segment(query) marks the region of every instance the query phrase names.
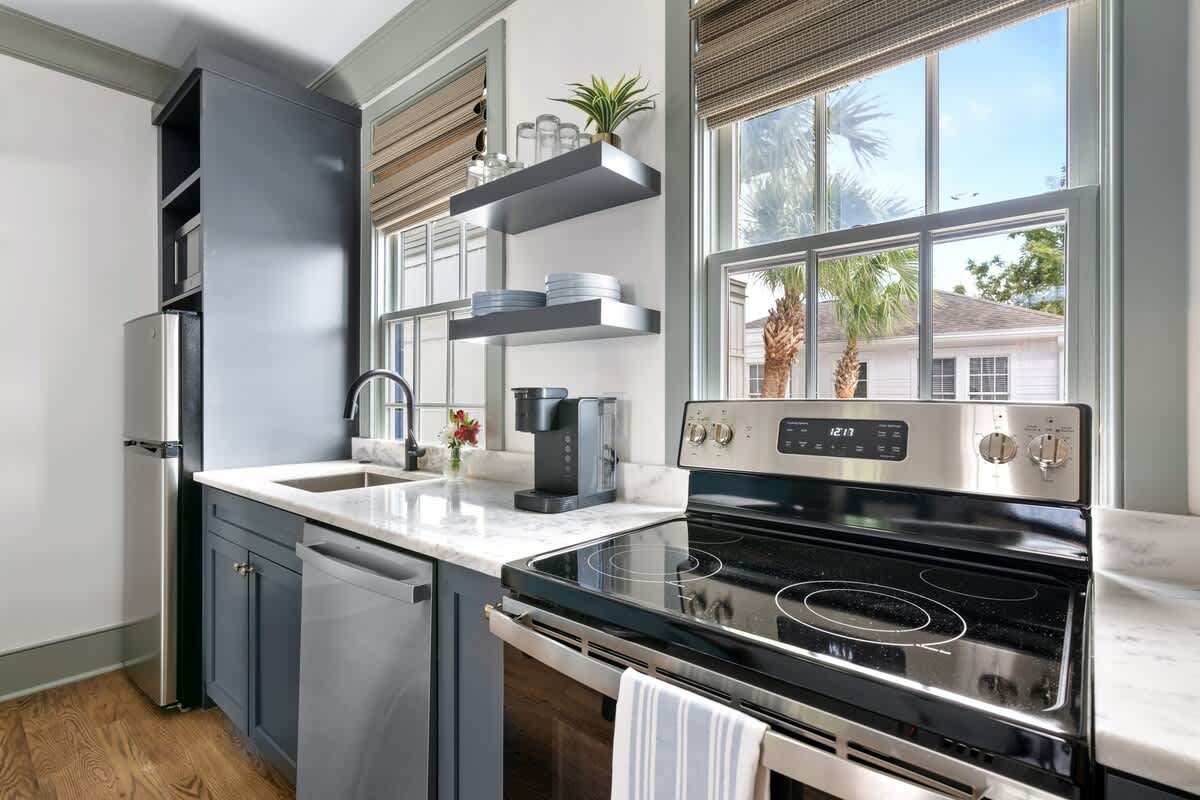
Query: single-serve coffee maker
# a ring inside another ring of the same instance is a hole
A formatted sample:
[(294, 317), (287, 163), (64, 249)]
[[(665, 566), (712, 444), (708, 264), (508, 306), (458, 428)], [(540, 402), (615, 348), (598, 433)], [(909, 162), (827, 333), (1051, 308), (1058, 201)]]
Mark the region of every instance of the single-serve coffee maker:
[(516, 430), (534, 433), (535, 487), (514, 493), (515, 508), (544, 513), (557, 513), (613, 501), (616, 496), (616, 466), (618, 461), (614, 448), (616, 429), (616, 397), (590, 397), (568, 398), (566, 388), (544, 387), (513, 388), (515, 399)]

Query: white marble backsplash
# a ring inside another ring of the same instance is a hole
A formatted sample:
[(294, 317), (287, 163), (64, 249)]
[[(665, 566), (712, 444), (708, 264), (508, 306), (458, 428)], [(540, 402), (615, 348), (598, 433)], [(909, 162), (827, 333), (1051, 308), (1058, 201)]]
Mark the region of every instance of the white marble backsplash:
[[(617, 479), (618, 498), (629, 502), (654, 504), (681, 507), (686, 504), (688, 472), (672, 466), (639, 464), (623, 462), (618, 464)], [(469, 448), (462, 451), (467, 477), (533, 485), (533, 454), (510, 451), (495, 451)], [(353, 460), (400, 467), (404, 466), (404, 446), (402, 441), (359, 438), (352, 438), (352, 456)], [(423, 470), (441, 471), (448, 448), (430, 445), (420, 463)]]
[(1200, 516), (1175, 515), (1096, 507), (1093, 511), (1093, 537), (1096, 569), (1118, 573), (1149, 580), (1158, 580), (1200, 587)]

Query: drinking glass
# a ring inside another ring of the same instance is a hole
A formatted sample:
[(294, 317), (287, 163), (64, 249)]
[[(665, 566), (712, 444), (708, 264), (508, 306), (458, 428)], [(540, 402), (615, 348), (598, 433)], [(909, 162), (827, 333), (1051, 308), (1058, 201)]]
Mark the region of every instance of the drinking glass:
[(467, 188), (474, 188), (481, 185), (486, 182), (487, 169), (485, 163), (482, 159), (474, 159), (469, 164), (467, 168)]
[(578, 126), (572, 123), (561, 123), (558, 128), (558, 151), (561, 153), (574, 150), (579, 146), (580, 140), (580, 132)]
[(536, 119), (536, 162), (542, 162), (557, 155), (559, 119), (556, 115), (548, 114), (541, 114)]
[(486, 181), (492, 181), (504, 177), (508, 171), (508, 159), (507, 155), (500, 153), (488, 153), (483, 156), (486, 169)]
[(534, 122), (521, 122), (516, 129), (516, 160), (526, 164), (536, 163), (536, 130)]

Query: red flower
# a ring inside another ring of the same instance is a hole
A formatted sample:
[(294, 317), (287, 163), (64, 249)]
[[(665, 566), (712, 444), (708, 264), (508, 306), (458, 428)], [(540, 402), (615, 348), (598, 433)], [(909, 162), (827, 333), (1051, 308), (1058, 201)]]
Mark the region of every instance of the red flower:
[(465, 410), (449, 411), (449, 419), (454, 428), (451, 433), (452, 447), (462, 444), (478, 445), (478, 436), (480, 429), (480, 423), (468, 416)]

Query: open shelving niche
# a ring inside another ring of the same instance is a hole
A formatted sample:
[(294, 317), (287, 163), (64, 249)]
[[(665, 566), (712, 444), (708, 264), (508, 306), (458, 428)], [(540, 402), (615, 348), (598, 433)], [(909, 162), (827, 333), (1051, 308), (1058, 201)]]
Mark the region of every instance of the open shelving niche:
[[(478, 226), (513, 235), (662, 194), (660, 172), (606, 142), (595, 142), (450, 197), (450, 214)], [(595, 300), (450, 321), (450, 340), (477, 340), (492, 344), (518, 346), (580, 340), (656, 334), (660, 332), (660, 313), (656, 310), (612, 300)]]

